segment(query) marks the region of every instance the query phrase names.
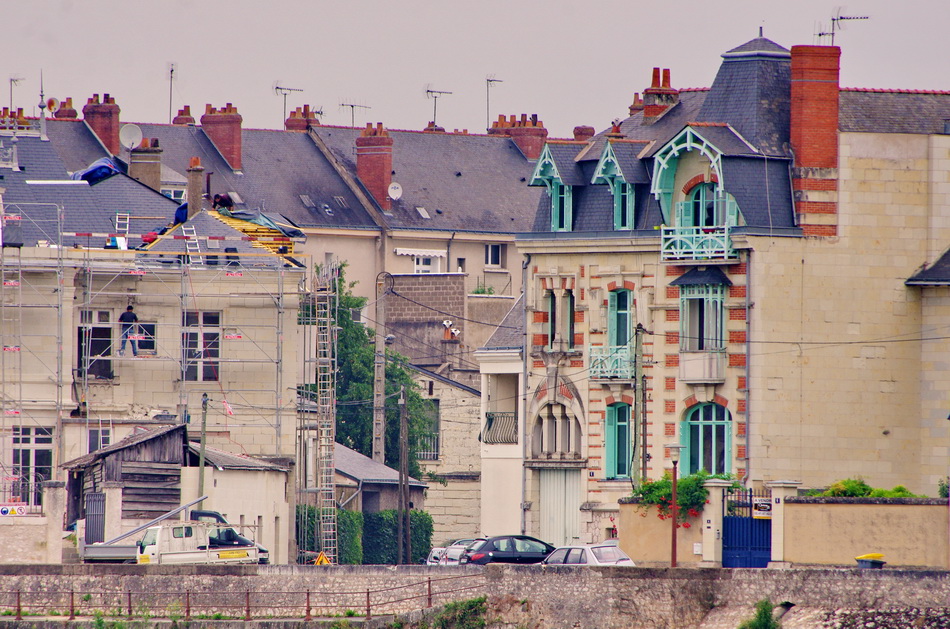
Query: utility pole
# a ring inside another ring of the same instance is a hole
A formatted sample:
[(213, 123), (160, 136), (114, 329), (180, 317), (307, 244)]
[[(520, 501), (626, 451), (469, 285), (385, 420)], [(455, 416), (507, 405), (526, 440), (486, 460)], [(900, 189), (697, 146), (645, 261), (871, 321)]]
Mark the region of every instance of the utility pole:
[(388, 273), (381, 273), (377, 276), (376, 289), (376, 322), (374, 374), (373, 409), (372, 459), (379, 463), (385, 464), (385, 372), (386, 322), (385, 298), (389, 288), (387, 280), (392, 281)]
[[(204, 496), (204, 476), (205, 464), (207, 413), (209, 398), (207, 393), (202, 393), (202, 416), (199, 461), (199, 481), (198, 492), (199, 496)], [(203, 509), (203, 501), (198, 504), (199, 509)]]
[(399, 453), (399, 495), (398, 528), (397, 536), (399, 541), (398, 563), (411, 563), (411, 546), (408, 471), (408, 408), (407, 404), (405, 386), (401, 387), (399, 402), (400, 408)]

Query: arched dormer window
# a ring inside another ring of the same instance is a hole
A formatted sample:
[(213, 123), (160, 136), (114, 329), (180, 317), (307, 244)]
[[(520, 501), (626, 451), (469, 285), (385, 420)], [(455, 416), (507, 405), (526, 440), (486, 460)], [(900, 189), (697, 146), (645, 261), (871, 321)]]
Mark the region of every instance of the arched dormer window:
[(544, 185), (547, 189), (551, 204), (550, 224), (552, 232), (573, 231), (573, 213), (572, 186), (565, 183), (564, 179), (560, 173), (553, 153), (549, 145), (546, 145), (542, 151), (531, 179), (529, 185)]
[(632, 230), (634, 226), (634, 211), (635, 203), (634, 186), (626, 180), (612, 142), (608, 142), (594, 172), (591, 184), (604, 184), (608, 186), (613, 200), (613, 230)]

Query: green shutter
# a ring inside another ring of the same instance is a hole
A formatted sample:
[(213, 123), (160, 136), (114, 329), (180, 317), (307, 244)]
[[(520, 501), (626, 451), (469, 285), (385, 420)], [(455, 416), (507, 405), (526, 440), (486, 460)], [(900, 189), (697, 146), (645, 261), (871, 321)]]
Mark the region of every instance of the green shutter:
[(606, 415), (605, 438), (605, 466), (606, 478), (612, 478), (616, 477), (616, 470), (617, 464), (616, 457), (617, 441), (616, 443), (617, 421), (617, 411), (616, 406), (608, 406)]

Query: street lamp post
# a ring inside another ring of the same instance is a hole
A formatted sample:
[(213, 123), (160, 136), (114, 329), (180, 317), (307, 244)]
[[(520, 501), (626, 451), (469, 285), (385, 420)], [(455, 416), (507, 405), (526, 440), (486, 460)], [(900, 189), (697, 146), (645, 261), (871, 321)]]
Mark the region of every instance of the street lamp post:
[(666, 448), (670, 451), (670, 455), (672, 463), (672, 480), (671, 503), (670, 509), (672, 517), (671, 520), (671, 558), (670, 567), (674, 568), (677, 567), (677, 539), (678, 517), (677, 492), (677, 486), (678, 466), (680, 451), (684, 446), (680, 444), (667, 444)]

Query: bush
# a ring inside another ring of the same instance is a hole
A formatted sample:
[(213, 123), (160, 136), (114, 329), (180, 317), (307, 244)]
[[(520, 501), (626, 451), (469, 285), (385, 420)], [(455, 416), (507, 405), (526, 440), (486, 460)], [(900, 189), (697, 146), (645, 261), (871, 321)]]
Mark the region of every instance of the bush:
[[(363, 531), (363, 563), (368, 564), (395, 564), (398, 556), (397, 534), (398, 530), (397, 512), (393, 509), (365, 515)], [(409, 562), (415, 564), (422, 563), (430, 552), (433, 527), (431, 515), (423, 511), (410, 510), (410, 519), (412, 556)]]
[(950, 498), (950, 477), (942, 479), (938, 480), (938, 493), (939, 497), (946, 498)]
[[(685, 521), (689, 517), (697, 517), (703, 509), (708, 499), (708, 491), (704, 486), (704, 482), (711, 478), (733, 480), (732, 476), (725, 474), (711, 475), (705, 470), (677, 479), (677, 516), (679, 521)], [(652, 505), (658, 508), (660, 520), (671, 518), (672, 484), (671, 474), (666, 473), (660, 480), (644, 482), (632, 495), (640, 498), (640, 505), (644, 507)], [(734, 481), (735, 486), (739, 485)]]
[(751, 619), (745, 621), (739, 625), (738, 629), (780, 629), (781, 623), (773, 618), (773, 611), (774, 607), (768, 599), (763, 599), (756, 604), (756, 615)]
[(922, 497), (910, 492), (904, 485), (897, 485), (893, 489), (873, 488), (860, 478), (848, 478), (831, 484), (828, 488), (811, 490), (807, 492), (807, 496), (828, 497), (874, 497), (891, 498)]
[(338, 564), (353, 564), (358, 565), (363, 563), (363, 545), (362, 541), (363, 535), (364, 518), (362, 512), (339, 509), (337, 513), (337, 524)]

